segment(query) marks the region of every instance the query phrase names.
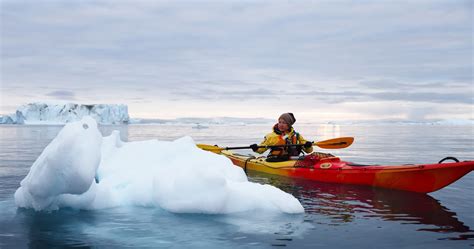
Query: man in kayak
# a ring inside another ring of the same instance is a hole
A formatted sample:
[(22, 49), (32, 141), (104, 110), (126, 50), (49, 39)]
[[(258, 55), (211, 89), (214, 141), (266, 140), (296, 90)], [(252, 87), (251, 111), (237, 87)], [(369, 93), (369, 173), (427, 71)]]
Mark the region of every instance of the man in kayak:
[(266, 146), (279, 145), (294, 144), (298, 146), (295, 146), (272, 148), (267, 158), (267, 161), (283, 161), (288, 160), (290, 156), (298, 156), (303, 149), (306, 153), (310, 153), (314, 150), (312, 147), (313, 143), (304, 139), (301, 135), (294, 130), (292, 126), (296, 121), (295, 116), (291, 113), (284, 113), (278, 118), (278, 123), (273, 126), (273, 132), (266, 135), (260, 145), (254, 144), (250, 145), (253, 151), (261, 154), (265, 152), (268, 148), (258, 148), (258, 146)]

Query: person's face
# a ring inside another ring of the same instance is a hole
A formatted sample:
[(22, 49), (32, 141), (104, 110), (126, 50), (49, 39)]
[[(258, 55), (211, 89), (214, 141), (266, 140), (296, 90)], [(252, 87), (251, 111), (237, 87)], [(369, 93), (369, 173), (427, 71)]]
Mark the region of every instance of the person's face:
[(279, 119), (278, 122), (278, 129), (283, 132), (284, 132), (288, 131), (290, 126), (282, 119)]

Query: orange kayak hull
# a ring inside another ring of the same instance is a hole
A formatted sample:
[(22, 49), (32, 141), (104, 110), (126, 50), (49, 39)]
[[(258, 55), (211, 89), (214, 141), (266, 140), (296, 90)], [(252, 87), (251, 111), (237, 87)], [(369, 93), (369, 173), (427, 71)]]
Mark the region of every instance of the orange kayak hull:
[(433, 192), (443, 188), (456, 181), (473, 170), (474, 170), (474, 161), (429, 164), (392, 166), (370, 165), (358, 165), (343, 161), (336, 157), (325, 158), (318, 161), (308, 167), (298, 167), (297, 160), (290, 160), (282, 162), (266, 162), (264, 158), (255, 158), (248, 156), (236, 154), (228, 151), (223, 151), (222, 154), (229, 158), (234, 164), (247, 170), (262, 172), (294, 178), (333, 183), (363, 185), (382, 188), (393, 189), (423, 193)]

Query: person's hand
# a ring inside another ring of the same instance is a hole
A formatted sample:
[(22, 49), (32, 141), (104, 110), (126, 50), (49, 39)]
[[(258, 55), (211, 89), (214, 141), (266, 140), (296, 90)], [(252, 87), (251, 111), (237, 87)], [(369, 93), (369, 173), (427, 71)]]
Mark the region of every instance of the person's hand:
[(256, 144), (251, 144), (250, 147), (255, 153), (258, 149), (258, 145)]
[(309, 141), (307, 141), (304, 145), (305, 148), (311, 148), (313, 145), (313, 143)]

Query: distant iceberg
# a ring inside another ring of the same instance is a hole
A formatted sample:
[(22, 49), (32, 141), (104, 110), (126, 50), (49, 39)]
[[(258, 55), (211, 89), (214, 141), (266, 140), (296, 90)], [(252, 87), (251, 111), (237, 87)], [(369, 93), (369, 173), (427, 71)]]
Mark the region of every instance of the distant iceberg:
[(194, 129), (206, 129), (210, 127), (208, 126), (199, 124), (198, 122), (197, 124), (191, 127)]
[(444, 120), (435, 122), (434, 124), (445, 125), (461, 125), (459, 126), (468, 125), (473, 126), (474, 124), (474, 120), (472, 119), (467, 120), (463, 119), (454, 119), (450, 120)]
[(11, 116), (7, 115), (0, 115), (0, 124), (15, 124), (15, 121)]
[(0, 116), (0, 124), (63, 124), (80, 120), (86, 116), (92, 116), (99, 124), (121, 124), (128, 123), (130, 119), (129, 117), (127, 105), (119, 104), (96, 104), (88, 105), (69, 103), (62, 104), (40, 103), (29, 103), (18, 108), (15, 114)]

